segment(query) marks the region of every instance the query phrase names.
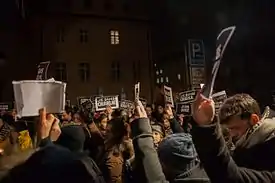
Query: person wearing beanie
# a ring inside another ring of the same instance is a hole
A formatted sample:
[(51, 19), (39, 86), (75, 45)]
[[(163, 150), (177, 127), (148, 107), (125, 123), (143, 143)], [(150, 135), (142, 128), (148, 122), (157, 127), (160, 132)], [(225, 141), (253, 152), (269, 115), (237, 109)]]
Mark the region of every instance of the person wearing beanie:
[(156, 149), (157, 149), (159, 144), (160, 144), (164, 137), (164, 132), (163, 127), (159, 124), (152, 124), (151, 127), (152, 127), (152, 131), (154, 143)]
[(204, 170), (201, 165), (194, 145), (192, 141), (191, 135), (186, 133), (179, 133), (173, 134), (168, 136), (159, 144), (158, 151), (159, 158), (162, 165), (163, 171), (167, 179), (170, 183), (187, 182), (199, 182), (201, 183), (206, 182), (210, 182)]
[(85, 140), (86, 139), (85, 132), (82, 126), (80, 125), (69, 125), (61, 128), (61, 133), (58, 139), (55, 143), (66, 148), (67, 148), (73, 152), (81, 152), (84, 150), (84, 146)]

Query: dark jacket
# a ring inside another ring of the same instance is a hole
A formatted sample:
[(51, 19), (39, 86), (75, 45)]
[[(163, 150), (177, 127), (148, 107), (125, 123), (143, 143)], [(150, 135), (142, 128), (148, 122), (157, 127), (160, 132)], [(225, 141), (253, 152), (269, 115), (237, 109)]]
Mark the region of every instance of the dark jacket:
[(275, 182), (275, 141), (275, 121), (270, 119), (266, 119), (263, 124), (248, 137), (247, 141), (235, 149), (232, 158), (224, 140), (220, 126), (218, 123), (206, 126), (197, 126), (194, 122), (193, 125), (192, 134), (193, 140), (200, 158), (210, 179), (214, 183), (247, 183), (266, 183)]
[[(168, 183), (162, 170), (161, 164), (160, 164), (157, 153), (154, 147), (152, 135), (152, 131), (151, 129), (149, 120), (146, 118), (142, 118), (136, 120), (131, 123), (131, 126), (133, 138), (133, 142), (135, 153), (135, 163), (134, 176), (135, 182), (150, 183)], [(199, 170), (192, 170), (187, 174), (183, 175), (179, 175), (173, 180), (169, 182), (174, 183), (184, 183), (188, 182), (193, 183), (197, 183), (210, 182), (205, 180), (204, 176), (202, 180), (199, 177), (204, 174), (200, 171), (202, 167), (195, 167)]]

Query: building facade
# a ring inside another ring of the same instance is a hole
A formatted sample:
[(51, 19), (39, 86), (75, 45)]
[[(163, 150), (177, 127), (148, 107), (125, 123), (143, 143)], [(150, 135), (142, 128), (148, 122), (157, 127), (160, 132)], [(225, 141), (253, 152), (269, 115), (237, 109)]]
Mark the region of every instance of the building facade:
[[(120, 95), (123, 91), (128, 99), (133, 99), (133, 86), (138, 80), (141, 84), (141, 95), (150, 101), (152, 96), (152, 66), (150, 38), (150, 22), (146, 12), (147, 10), (142, 1), (138, 1), (92, 0), (53, 1), (49, 0), (39, 10), (34, 11), (29, 26), (32, 35), (29, 52), (32, 56), (31, 60), (36, 60), (36, 65), (41, 61), (51, 61), (49, 72), (49, 76), (59, 80), (67, 82), (67, 96), (72, 103), (76, 103), (76, 98), (80, 96), (91, 96), (99, 94), (110, 95)], [(34, 3), (33, 7), (39, 6)]]

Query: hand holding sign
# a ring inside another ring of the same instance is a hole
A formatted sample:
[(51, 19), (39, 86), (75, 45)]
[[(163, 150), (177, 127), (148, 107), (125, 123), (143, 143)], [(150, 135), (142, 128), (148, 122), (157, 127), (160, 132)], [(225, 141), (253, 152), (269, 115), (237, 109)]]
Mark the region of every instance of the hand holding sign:
[(212, 71), (210, 80), (208, 81), (210, 82), (203, 86), (201, 93), (205, 98), (211, 98), (215, 81), (220, 65), (221, 60), (223, 56), (225, 50), (232, 36), (235, 31), (236, 27), (235, 26), (231, 26), (231, 27), (226, 28), (221, 31), (217, 38), (216, 45), (216, 53), (215, 60)]

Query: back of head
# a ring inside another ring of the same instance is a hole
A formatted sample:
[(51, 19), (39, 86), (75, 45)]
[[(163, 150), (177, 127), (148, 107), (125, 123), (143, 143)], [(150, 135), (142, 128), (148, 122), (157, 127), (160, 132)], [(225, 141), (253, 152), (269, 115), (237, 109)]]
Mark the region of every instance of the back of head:
[(240, 117), (241, 119), (245, 119), (250, 117), (251, 114), (255, 114), (259, 116), (260, 118), (261, 114), (259, 105), (256, 100), (251, 97), (250, 95), (246, 94), (237, 94), (227, 99), (223, 104), (220, 109), (219, 114), (219, 119), (222, 124), (225, 123), (233, 117)]
[(25, 182), (32, 183), (36, 182), (45, 183), (58, 183), (62, 182), (71, 183), (79, 182), (88, 183), (94, 183), (94, 177), (89, 172), (86, 166), (77, 155), (64, 148), (56, 146), (49, 146), (42, 149), (33, 154), (30, 158), (23, 163), (12, 168), (3, 178), (0, 182), (3, 183), (14, 183)]
[(158, 148), (158, 152), (161, 163), (163, 164), (165, 168), (170, 169), (170, 171), (174, 171), (177, 174), (179, 174), (187, 172), (191, 169), (198, 164), (198, 156), (190, 134), (184, 133), (178, 133), (170, 135), (161, 142)]
[(69, 125), (61, 128), (61, 134), (56, 143), (57, 144), (67, 148), (72, 151), (75, 152), (82, 152), (84, 148), (85, 138), (86, 138), (83, 126), (81, 125)]

